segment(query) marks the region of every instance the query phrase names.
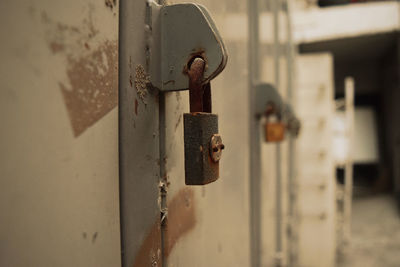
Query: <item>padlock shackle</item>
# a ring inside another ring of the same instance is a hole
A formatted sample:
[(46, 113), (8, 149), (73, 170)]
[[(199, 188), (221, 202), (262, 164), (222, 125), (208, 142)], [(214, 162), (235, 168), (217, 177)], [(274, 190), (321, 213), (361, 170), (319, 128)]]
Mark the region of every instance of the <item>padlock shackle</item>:
[(203, 90), (203, 112), (210, 113), (211, 113), (212, 109), (211, 91), (211, 87), (210, 82), (208, 82), (204, 85)]
[(269, 101), (266, 106), (265, 113), (265, 115), (267, 118), (273, 115), (277, 115), (276, 116), (280, 121), (282, 118), (282, 112), (279, 107), (280, 106), (277, 106), (275, 102)]
[(206, 63), (204, 59), (200, 57), (196, 57), (188, 63), (189, 67), (188, 69), (189, 85), (190, 113), (201, 112), (211, 113), (211, 90), (210, 83), (203, 84), (205, 68)]

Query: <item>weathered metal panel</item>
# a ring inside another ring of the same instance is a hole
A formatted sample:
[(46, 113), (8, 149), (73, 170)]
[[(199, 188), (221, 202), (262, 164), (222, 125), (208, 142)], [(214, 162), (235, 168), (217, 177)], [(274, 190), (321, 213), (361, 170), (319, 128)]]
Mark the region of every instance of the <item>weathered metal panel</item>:
[(96, 1), (92, 0), (70, 1), (41, 0), (33, 1), (0, 1), (0, 35), (2, 40), (0, 47), (0, 119), (2, 126), (0, 137), (0, 221), (0, 266), (120, 266), (120, 247), (118, 179), (118, 4), (114, 1)]
[(165, 259), (168, 266), (250, 266), (249, 229), (249, 200), (248, 185), (249, 181), (248, 142), (248, 74), (246, 70), (247, 62), (247, 39), (227, 39), (223, 34), (234, 26), (225, 23), (225, 18), (230, 14), (247, 14), (244, 1), (212, 1), (206, 0), (197, 2), (206, 6), (214, 19), (228, 50), (229, 59), (225, 70), (215, 79), (211, 81), (213, 112), (219, 115), (219, 130), (226, 148), (223, 152), (220, 162), (220, 177), (216, 182), (203, 186), (185, 186), (184, 159), (183, 114), (189, 111), (189, 101), (188, 92), (169, 92), (165, 94), (165, 114), (166, 136), (165, 140), (166, 158), (166, 175), (168, 187), (167, 201), (168, 205), (168, 217), (165, 229)]
[(122, 250), (122, 258), (123, 266), (137, 267), (146, 266), (161, 266), (162, 260), (161, 237), (161, 221), (160, 174), (160, 168), (163, 164), (164, 159), (160, 158), (159, 141), (160, 143), (159, 126), (159, 103), (158, 91), (149, 85), (149, 74), (148, 57), (150, 52), (147, 43), (151, 41), (151, 29), (146, 26), (146, 0), (131, 1), (121, 0), (120, 29), (120, 116), (120, 175)]

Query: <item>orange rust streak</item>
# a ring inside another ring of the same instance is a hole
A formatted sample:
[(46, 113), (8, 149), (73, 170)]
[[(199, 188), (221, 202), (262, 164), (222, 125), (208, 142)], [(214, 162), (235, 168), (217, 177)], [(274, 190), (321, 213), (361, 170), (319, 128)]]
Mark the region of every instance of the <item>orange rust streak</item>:
[(147, 266), (162, 267), (161, 256), (161, 231), (159, 223), (154, 223), (149, 233), (143, 243), (135, 259), (133, 266), (136, 267), (149, 267)]
[(166, 230), (166, 236), (165, 257), (169, 256), (173, 248), (180, 238), (185, 234), (195, 227), (196, 221), (195, 215), (195, 211), (194, 194), (193, 189), (189, 188), (183, 188), (177, 193), (171, 201), (168, 206), (168, 216)]
[[(164, 255), (167, 258), (180, 238), (194, 228), (196, 224), (194, 198), (194, 191), (190, 188), (183, 188), (178, 192), (168, 204), (168, 217), (166, 223), (166, 233), (165, 231), (166, 241)], [(146, 238), (142, 244), (136, 257), (133, 266), (136, 267), (161, 266), (161, 262), (160, 253), (156, 253), (160, 250), (161, 243), (160, 220), (157, 219)]]

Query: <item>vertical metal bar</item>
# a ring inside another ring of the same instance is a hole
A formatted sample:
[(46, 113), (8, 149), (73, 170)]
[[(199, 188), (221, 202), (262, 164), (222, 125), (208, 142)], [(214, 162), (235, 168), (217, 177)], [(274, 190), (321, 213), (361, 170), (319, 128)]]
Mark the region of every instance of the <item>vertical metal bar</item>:
[[(296, 266), (296, 258), (295, 254), (297, 250), (296, 248), (297, 240), (297, 232), (294, 228), (295, 224), (296, 210), (295, 206), (296, 204), (296, 191), (295, 170), (296, 166), (295, 161), (295, 139), (290, 136), (288, 146), (288, 207), (289, 231), (290, 235), (288, 237), (288, 266)], [(294, 86), (294, 47), (292, 36), (291, 6), (290, 2), (286, 0), (286, 4), (287, 42), (287, 71), (288, 81), (287, 88), (287, 100), (292, 107), (295, 111)]]
[[(275, 254), (276, 262), (276, 266), (281, 266), (282, 246), (282, 188), (281, 182), (282, 178), (281, 167), (282, 162), (281, 159), (281, 147), (279, 143), (276, 146), (276, 209), (276, 235), (275, 239), (276, 243)], [(273, 10), (274, 38), (274, 61), (275, 77), (274, 82), (276, 87), (280, 92), (280, 51), (279, 28), (279, 20), (280, 0), (273, 0), (273, 4), (272, 6)]]
[(351, 77), (345, 77), (345, 93), (346, 127), (346, 131), (348, 142), (348, 152), (345, 164), (345, 188), (344, 211), (345, 220), (344, 231), (344, 236), (345, 244), (349, 243), (351, 236), (351, 220), (352, 200), (353, 178), (353, 173), (352, 150), (353, 141), (354, 109), (354, 79)]
[(208, 83), (204, 85), (203, 90), (203, 112), (211, 113), (212, 111), (212, 107), (211, 90), (211, 85), (209, 81)]
[(190, 107), (190, 111), (191, 113), (196, 112), (202, 112), (203, 110), (203, 96), (204, 92), (202, 83), (204, 70), (205, 66), (205, 61), (201, 58), (195, 58), (190, 67), (188, 72), (189, 82), (189, 91)]
[[(166, 186), (167, 182), (165, 160), (167, 155), (166, 154), (166, 108), (165, 104), (166, 100), (165, 93), (159, 91), (159, 140), (160, 162), (160, 184)], [(166, 255), (167, 229), (167, 214), (168, 209), (167, 204), (167, 192), (162, 185), (160, 188), (160, 197), (161, 201), (160, 205), (161, 213), (160, 225), (161, 231), (161, 266), (166, 267), (167, 265)], [(161, 5), (165, 5), (166, 0), (156, 0)]]
[(165, 114), (166, 110), (165, 103), (165, 94), (160, 91), (159, 94), (159, 140), (160, 162), (160, 198), (161, 202), (160, 205), (161, 213), (160, 211), (161, 237), (161, 266), (166, 267), (167, 263), (165, 253), (165, 249), (167, 238), (166, 234), (167, 228), (166, 222), (167, 218), (167, 191), (164, 189), (167, 184), (166, 169), (165, 165), (166, 151), (166, 121)]
[(250, 249), (251, 267), (261, 267), (261, 180), (260, 145), (259, 125), (255, 116), (255, 108), (256, 98), (255, 86), (259, 78), (259, 68), (260, 64), (259, 59), (259, 4), (258, 0), (248, 0), (249, 37), (248, 41), (249, 75), (249, 105), (250, 109), (249, 114), (250, 118), (249, 119), (250, 128), (249, 132), (250, 156), (250, 177), (249, 181), (250, 195)]
[[(123, 184), (122, 173), (123, 175), (122, 166), (122, 152), (121, 148), (122, 126), (121, 120), (122, 114), (122, 109), (121, 106), (118, 110), (118, 124), (119, 154), (119, 199), (120, 207), (119, 205), (120, 211), (119, 209), (120, 215), (120, 235), (121, 257), (121, 267), (127, 266), (124, 261), (125, 255), (125, 246), (126, 242), (124, 232), (125, 234), (124, 224), (124, 220), (123, 216), (124, 216), (123, 204), (124, 200), (123, 195), (123, 187), (122, 189)], [(119, 71), (118, 76), (118, 103), (122, 106), (121, 98), (123, 94), (121, 91), (121, 77), (120, 73), (122, 68), (121, 66), (122, 46), (123, 42), (120, 40), (125, 37), (122, 32), (123, 26), (124, 26), (123, 22), (122, 9), (119, 14), (119, 18), (118, 25), (119, 25), (118, 32), (119, 37), (118, 48), (118, 67)], [(119, 1), (119, 9), (126, 7), (124, 1)]]
[[(153, 260), (147, 256), (148, 250), (158, 251), (161, 247), (162, 242), (158, 227), (160, 222), (160, 207), (159, 203), (160, 191), (158, 187), (160, 181), (159, 172), (159, 166), (156, 160), (160, 156), (159, 142), (155, 142), (153, 136), (159, 136), (159, 104), (157, 91), (150, 87), (140, 89), (147, 93), (142, 100), (136, 87), (135, 79), (145, 82), (148, 71), (148, 58), (151, 52), (148, 48), (147, 44), (151, 31), (146, 30), (146, 25), (150, 19), (151, 13), (146, 6), (146, 0), (135, 1), (120, 0), (119, 17), (119, 95), (118, 109), (119, 115), (119, 168), (120, 190), (120, 213), (122, 260), (122, 266), (137, 266), (145, 264), (150, 264)], [(149, 160), (143, 156), (144, 149), (148, 156), (155, 160)], [(159, 262), (159, 254), (154, 254), (154, 261)]]

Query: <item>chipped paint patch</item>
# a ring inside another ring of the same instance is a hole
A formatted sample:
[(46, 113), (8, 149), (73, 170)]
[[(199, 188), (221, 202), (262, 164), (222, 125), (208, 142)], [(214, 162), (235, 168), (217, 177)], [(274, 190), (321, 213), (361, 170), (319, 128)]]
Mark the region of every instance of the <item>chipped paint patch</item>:
[(146, 104), (145, 97), (146, 97), (148, 92), (147, 87), (147, 86), (149, 83), (149, 76), (147, 75), (143, 66), (139, 64), (139, 65), (136, 66), (135, 71), (135, 80), (134, 82), (137, 93), (138, 96), (141, 101)]
[(117, 42), (111, 42), (107, 41), (90, 54), (77, 59), (71, 57), (67, 57), (68, 66), (67, 71), (70, 87), (62, 83), (59, 84), (66, 104), (74, 134), (75, 138), (117, 106), (118, 100), (118, 67)]
[(92, 17), (92, 9), (89, 9), (88, 14), (86, 18), (82, 20), (79, 26), (74, 26), (61, 23), (54, 20), (44, 11), (41, 14), (41, 22), (46, 25), (45, 30), (45, 38), (47, 42), (49, 47), (53, 54), (59, 54), (63, 52), (70, 56), (77, 55), (81, 55), (84, 51), (89, 49), (89, 44), (95, 36), (97, 36), (99, 32), (94, 26), (94, 23)]
[(77, 137), (118, 105), (118, 46), (117, 41), (105, 40), (100, 35), (100, 29), (97, 28), (93, 19), (94, 6), (89, 4), (86, 9), (87, 15), (79, 22), (75, 25), (70, 25), (57, 21), (49, 16), (44, 10), (40, 14), (40, 18), (45, 30), (44, 34), (50, 51), (56, 56), (60, 56), (66, 59), (66, 75), (67, 81), (63, 79), (59, 84), (69, 116), (74, 136)]
[[(165, 236), (164, 253), (165, 259), (169, 256), (177, 242), (186, 234), (196, 226), (196, 218), (194, 198), (194, 189), (185, 187), (176, 194), (168, 204), (168, 210), (164, 226), (166, 227)], [(144, 241), (137, 254), (133, 267), (152, 266), (162, 266), (161, 257), (161, 253), (155, 254), (156, 250), (161, 252), (161, 226), (160, 219), (158, 218)]]

